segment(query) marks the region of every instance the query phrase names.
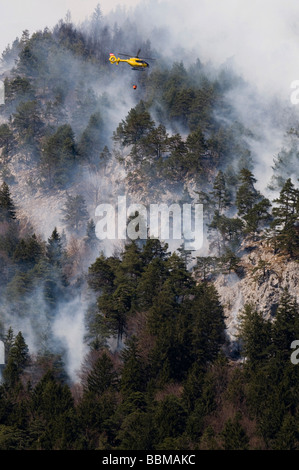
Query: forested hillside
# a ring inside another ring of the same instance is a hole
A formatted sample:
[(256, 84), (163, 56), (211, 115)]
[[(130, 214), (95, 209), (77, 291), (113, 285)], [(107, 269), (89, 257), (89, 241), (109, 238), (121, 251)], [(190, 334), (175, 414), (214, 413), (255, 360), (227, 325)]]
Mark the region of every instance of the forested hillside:
[[(121, 27), (105, 20), (99, 5), (89, 20), (78, 27), (67, 17), (50, 30), (26, 31), (2, 52), (1, 75), (5, 89), (5, 103), (0, 106), (0, 340), (5, 344), (5, 364), (0, 365), (0, 450), (194, 450), (299, 449), (299, 401), (298, 397), (299, 365), (291, 362), (292, 342), (299, 339), (299, 227), (298, 223), (299, 205), (299, 125), (294, 111), (275, 125), (284, 136), (278, 154), (271, 156), (271, 180), (266, 183), (259, 169), (263, 119), (251, 128), (238, 112), (234, 95), (247, 94), (249, 85), (227, 65), (218, 68), (197, 58), (173, 61), (151, 46), (151, 42), (132, 21)], [(96, 207), (102, 203), (114, 204), (122, 194), (132, 203), (203, 204), (204, 222), (204, 243), (199, 251), (185, 251), (183, 243), (155, 239), (99, 240), (96, 233)], [(141, 49), (143, 56), (156, 58), (145, 72), (132, 71), (127, 64), (110, 65), (109, 54), (125, 48), (131, 52)], [(276, 112), (285, 115), (287, 108), (276, 101)]]

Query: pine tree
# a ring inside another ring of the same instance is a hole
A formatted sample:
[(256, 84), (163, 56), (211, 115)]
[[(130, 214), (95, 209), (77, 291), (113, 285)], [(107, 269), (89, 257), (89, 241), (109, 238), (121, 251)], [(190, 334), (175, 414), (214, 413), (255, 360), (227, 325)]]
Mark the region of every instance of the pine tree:
[(177, 397), (173, 395), (167, 395), (164, 400), (158, 402), (155, 410), (154, 417), (154, 423), (157, 434), (157, 439), (160, 444), (165, 438), (170, 437), (176, 437), (183, 433), (185, 426), (187, 415), (182, 405), (181, 400)]
[(257, 181), (254, 177), (250, 170), (243, 168), (240, 172), (239, 177), (241, 183), (237, 191), (236, 196), (236, 205), (238, 209), (238, 215), (242, 217), (246, 216), (255, 204), (260, 201), (261, 197), (260, 192), (255, 189), (254, 185)]
[(14, 261), (21, 264), (26, 266), (30, 269), (41, 259), (43, 252), (43, 248), (41, 244), (37, 239), (34, 233), (32, 237), (25, 239), (21, 239), (15, 249), (13, 256)]
[[(71, 449), (77, 437), (78, 433), (77, 421), (74, 412), (74, 401), (69, 387), (65, 384), (63, 384), (56, 379), (54, 372), (50, 369), (44, 375), (35, 387), (31, 395), (30, 405), (33, 421), (36, 425), (33, 429), (35, 437), (32, 447), (35, 448), (45, 450), (63, 449), (67, 450)], [(47, 426), (43, 425), (46, 421)]]
[(156, 161), (160, 160), (166, 153), (168, 149), (168, 136), (164, 125), (160, 124), (159, 126), (152, 129), (142, 140), (142, 145), (143, 149), (148, 156), (151, 160)]
[(151, 414), (138, 409), (134, 409), (134, 411), (128, 414), (124, 419), (121, 424), (120, 429), (117, 435), (117, 441), (121, 441), (117, 449), (132, 451), (137, 450), (151, 449), (153, 445), (155, 434), (153, 430), (152, 416)]
[(113, 364), (108, 354), (104, 351), (96, 362), (92, 370), (89, 374), (87, 378), (87, 384), (86, 386), (88, 391), (98, 396), (100, 396), (111, 388), (116, 388), (117, 382), (117, 375), (114, 368)]
[(58, 232), (56, 227), (55, 227), (52, 233), (50, 238), (48, 238), (48, 242), (46, 248), (46, 254), (49, 261), (52, 265), (60, 266), (62, 261), (63, 253), (61, 238), (60, 234)]
[(134, 289), (130, 282), (120, 282), (118, 281), (115, 289), (112, 295), (108, 294), (102, 294), (98, 299), (98, 305), (99, 311), (103, 313), (107, 327), (110, 329), (111, 333), (117, 336), (117, 345), (118, 347), (126, 330), (127, 318), (131, 311), (134, 297)]
[(80, 155), (86, 160), (92, 162), (95, 160), (95, 156), (99, 154), (102, 147), (102, 133), (103, 123), (102, 118), (99, 112), (92, 115), (89, 120), (88, 124), (81, 137), (78, 146), (78, 150)]
[(1, 125), (0, 126), (0, 148), (2, 148), (2, 152), (1, 155), (3, 162), (6, 162), (8, 158), (10, 153), (14, 147), (15, 143), (15, 140), (12, 132), (8, 124), (3, 124)]
[(272, 213), (273, 219), (271, 227), (274, 232), (270, 238), (272, 242), (280, 251), (288, 253), (292, 257), (297, 257), (299, 254), (299, 233), (297, 224), (299, 213), (299, 190), (295, 188), (290, 178), (285, 183), (280, 193), (279, 197), (272, 202), (278, 205), (277, 207), (273, 207)]
[(193, 269), (195, 274), (202, 280), (205, 281), (210, 277), (214, 275), (218, 272), (218, 261), (217, 263), (218, 258), (210, 256), (205, 256), (207, 257), (197, 257), (196, 260), (196, 264)]
[(190, 133), (187, 138), (186, 142), (187, 148), (189, 153), (188, 158), (192, 161), (198, 165), (193, 165), (194, 169), (201, 170), (201, 158), (203, 154), (207, 151), (207, 146), (204, 135), (203, 130), (199, 127)]
[(22, 101), (26, 101), (33, 98), (33, 90), (30, 81), (24, 77), (18, 76), (10, 80), (6, 78), (5, 89), (5, 99), (6, 103), (14, 102), (16, 103)]
[(136, 293), (137, 293), (137, 303), (139, 308), (147, 310), (152, 306), (154, 301), (160, 290), (167, 276), (165, 267), (165, 263), (159, 258), (154, 258), (147, 266), (144, 270), (139, 280)]
[(298, 431), (296, 418), (289, 413), (284, 416), (282, 425), (276, 436), (273, 447), (274, 450), (298, 450)]
[(14, 116), (13, 124), (17, 130), (24, 143), (32, 143), (37, 137), (41, 135), (41, 131), (44, 125), (41, 119), (39, 106), (37, 100), (22, 102), (18, 105), (16, 112)]
[(170, 253), (168, 252), (167, 251), (168, 247), (168, 243), (163, 243), (158, 239), (147, 238), (145, 243), (142, 249), (142, 253), (141, 254), (144, 265), (147, 266), (155, 259), (160, 259), (161, 261), (165, 260), (169, 257)]
[(215, 202), (215, 207), (219, 212), (220, 214), (228, 208), (230, 207), (231, 203), (230, 194), (227, 188), (224, 173), (220, 170), (217, 175), (214, 181), (213, 187), (213, 191), (210, 192)]
[(86, 234), (89, 243), (95, 243), (97, 240), (97, 238), (95, 230), (96, 227), (94, 222), (93, 219), (90, 219), (87, 224), (86, 230)]
[(214, 286), (204, 284), (198, 286), (192, 306), (192, 318), (191, 331), (193, 351), (194, 356), (200, 365), (204, 367), (216, 359), (225, 340), (225, 318), (222, 305), (220, 303), (218, 295)]
[(299, 195), (299, 190), (295, 188), (290, 177), (285, 183), (283, 187), (280, 192), (279, 198), (273, 200), (273, 203), (278, 204), (278, 207), (274, 207), (272, 212), (275, 219), (273, 224), (278, 225), (285, 225), (293, 221), (297, 214), (298, 201)]
[(9, 354), (9, 358), (12, 358), (15, 363), (16, 363), (18, 368), (21, 372), (28, 363), (29, 357), (29, 350), (27, 345), (21, 332), (19, 332), (16, 337), (15, 336), (14, 342)]
[(14, 343), (14, 333), (12, 327), (10, 326), (6, 334), (4, 339), (5, 349), (5, 353), (6, 363), (9, 356), (10, 350)]
[(123, 366), (121, 374), (120, 388), (123, 394), (127, 396), (135, 392), (139, 392), (145, 390), (145, 376), (141, 359), (138, 350), (139, 346), (138, 344), (138, 340), (136, 336), (132, 336), (127, 343), (126, 347), (123, 351), (121, 355), (123, 362)]
[(16, 219), (16, 213), (15, 206), (13, 202), (11, 197), (9, 188), (6, 182), (3, 182), (0, 189), (0, 221), (11, 221)]
[(250, 304), (246, 304), (241, 317), (241, 322), (239, 336), (241, 343), (242, 354), (248, 359), (248, 366), (254, 368), (260, 364), (268, 358), (271, 351), (270, 347), (272, 343), (272, 331), (270, 322), (264, 319), (262, 314), (253, 308)]
[(102, 292), (111, 294), (113, 291), (115, 286), (114, 282), (116, 275), (116, 268), (120, 263), (119, 259), (111, 257), (107, 259), (102, 253), (96, 260), (89, 268), (88, 277), (88, 285), (96, 292)]
[(7, 364), (3, 372), (4, 381), (7, 386), (11, 388), (15, 387), (19, 381), (20, 376), (29, 361), (29, 352), (28, 347), (21, 332), (19, 332), (15, 338), (11, 347), (8, 354)]
[(211, 196), (209, 193), (202, 191), (195, 191), (198, 196), (198, 198), (197, 203), (202, 204), (203, 204), (204, 210), (204, 219), (206, 220), (207, 224), (211, 223), (212, 220), (214, 215), (215, 207), (215, 201)]
[(259, 232), (264, 229), (267, 224), (272, 220), (272, 216), (269, 212), (271, 205), (270, 201), (266, 198), (263, 198), (260, 202), (256, 203), (248, 212), (244, 217), (245, 224), (246, 224), (244, 229), (245, 233), (252, 234), (255, 236)]
[(100, 48), (99, 43), (101, 29), (102, 23), (102, 12), (100, 4), (98, 3), (95, 8), (92, 15), (91, 20), (91, 38), (92, 44), (94, 48)]
[(105, 172), (108, 163), (110, 160), (112, 156), (111, 152), (110, 152), (108, 147), (106, 146), (104, 146), (104, 147), (101, 153), (100, 152), (99, 160), (100, 168), (103, 168)]
[(143, 269), (143, 261), (142, 257), (141, 250), (136, 242), (132, 241), (126, 245), (123, 253), (122, 254), (122, 261), (119, 265), (116, 274), (117, 278), (121, 283), (124, 279), (126, 280), (130, 280), (135, 287), (137, 285), (137, 281), (141, 274)]
[(224, 215), (221, 215), (218, 210), (216, 210), (212, 221), (209, 225), (208, 229), (210, 233), (209, 237), (210, 241), (210, 246), (213, 250), (216, 248), (218, 256), (221, 256), (226, 250), (230, 250), (235, 251), (240, 245), (242, 239), (244, 226), (242, 219), (238, 218), (230, 218)]
[(229, 418), (225, 424), (224, 428), (221, 433), (221, 436), (223, 440), (223, 446), (224, 450), (248, 450), (249, 439), (244, 429), (240, 423), (240, 416), (236, 415), (233, 420)]
[(120, 142), (123, 146), (127, 146), (136, 144), (141, 138), (146, 136), (150, 132), (154, 129), (154, 123), (149, 113), (146, 109), (144, 101), (140, 101), (136, 107), (130, 110), (125, 120), (122, 120), (114, 134), (114, 140)]
[(73, 129), (69, 124), (65, 124), (57, 128), (55, 133), (44, 139), (40, 162), (40, 173), (50, 187), (57, 186), (63, 186), (70, 180), (72, 167), (76, 161), (77, 151)]
[(85, 225), (88, 218), (88, 213), (84, 197), (81, 195), (72, 196), (67, 194), (67, 199), (64, 207), (61, 211), (65, 214), (62, 220), (66, 223), (67, 227), (71, 230), (79, 231), (81, 227)]
[(293, 340), (299, 339), (299, 306), (295, 298), (291, 296), (287, 289), (285, 290), (280, 300), (273, 325), (273, 346), (275, 349), (276, 353), (287, 359), (289, 358), (290, 352), (290, 346)]

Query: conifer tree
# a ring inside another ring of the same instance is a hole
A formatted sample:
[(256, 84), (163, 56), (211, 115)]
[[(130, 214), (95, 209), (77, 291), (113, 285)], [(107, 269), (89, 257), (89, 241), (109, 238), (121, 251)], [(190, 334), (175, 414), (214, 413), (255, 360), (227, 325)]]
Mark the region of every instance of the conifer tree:
[(283, 187), (280, 192), (279, 198), (273, 200), (273, 203), (278, 205), (277, 207), (273, 207), (273, 211), (272, 212), (275, 219), (273, 223), (276, 225), (285, 225), (295, 220), (297, 213), (299, 193), (298, 188), (297, 190), (289, 177), (286, 181)]
[(218, 270), (218, 268), (217, 257), (207, 256), (205, 257), (197, 257), (196, 260), (196, 264), (193, 269), (195, 273), (201, 280), (205, 281), (211, 276), (216, 274)]
[(243, 232), (244, 226), (242, 219), (238, 218), (231, 218), (220, 214), (218, 210), (216, 210), (212, 221), (209, 225), (209, 230), (210, 245), (212, 249), (216, 248), (218, 256), (221, 256), (226, 250), (230, 250), (234, 251), (238, 248), (242, 239)]
[(198, 196), (198, 200), (196, 201), (200, 204), (203, 204), (204, 210), (204, 218), (208, 224), (212, 221), (214, 215), (215, 207), (215, 201), (208, 192), (200, 191), (195, 191)]
[(94, 113), (90, 118), (88, 124), (81, 137), (78, 146), (78, 150), (80, 154), (85, 160), (94, 161), (95, 155), (99, 154), (102, 147), (102, 132), (103, 122), (100, 113)]
[(192, 303), (192, 320), (191, 331), (193, 351), (194, 356), (200, 365), (204, 367), (216, 359), (225, 340), (225, 318), (223, 308), (220, 303), (217, 291), (213, 285), (199, 285), (194, 300)]
[(157, 403), (157, 404), (154, 416), (154, 423), (157, 433), (158, 442), (162, 442), (165, 438), (170, 437), (177, 437), (183, 432), (185, 425), (187, 415), (185, 411), (179, 398), (173, 395), (167, 395), (165, 399)]
[(3, 376), (5, 384), (10, 388), (14, 388), (18, 382), (21, 374), (24, 369), (29, 361), (29, 352), (28, 347), (21, 332), (19, 332), (15, 338), (11, 347), (8, 354), (7, 364), (3, 372)]
[(169, 143), (168, 135), (166, 129), (164, 125), (160, 124), (159, 126), (151, 129), (149, 133), (145, 135), (142, 140), (142, 148), (144, 152), (148, 155), (151, 160), (155, 161), (159, 161), (166, 153), (168, 149)]
[(71, 170), (76, 160), (77, 155), (77, 151), (74, 134), (72, 127), (68, 124), (59, 126), (55, 133), (44, 139), (40, 163), (40, 168), (41, 176), (45, 178), (47, 183), (50, 187), (57, 186), (63, 186), (70, 180), (71, 174)]
[(272, 243), (274, 243), (280, 251), (288, 253), (292, 257), (297, 257), (299, 254), (299, 233), (297, 225), (299, 214), (299, 190), (295, 188), (290, 178), (285, 183), (280, 193), (279, 197), (272, 202), (278, 205), (272, 209), (273, 220), (270, 227), (274, 230), (274, 233), (270, 239), (272, 238)]
[(147, 239), (142, 249), (142, 253), (141, 254), (144, 265), (147, 266), (155, 259), (165, 260), (169, 257), (170, 253), (168, 252), (167, 251), (168, 247), (168, 243), (163, 243), (158, 239), (147, 238)]
[(86, 236), (87, 236), (89, 241), (91, 242), (95, 242), (97, 239), (96, 233), (95, 230), (96, 227), (94, 222), (93, 219), (90, 219), (87, 224), (86, 231)]
[(20, 240), (14, 252), (13, 257), (16, 262), (27, 265), (28, 268), (32, 268), (41, 258), (43, 251), (43, 249), (35, 234), (34, 234), (29, 238)]
[(96, 362), (92, 370), (89, 374), (87, 378), (87, 390), (95, 395), (99, 396), (111, 388), (115, 388), (117, 383), (117, 375), (114, 369), (113, 364), (108, 354), (104, 351)]
[(244, 217), (245, 224), (244, 232), (249, 234), (253, 234), (255, 235), (263, 229), (264, 229), (267, 224), (272, 220), (272, 216), (269, 212), (271, 205), (270, 201), (266, 198), (262, 198), (262, 200), (254, 205), (248, 212)]
[(221, 433), (221, 436), (223, 440), (223, 446), (224, 450), (248, 450), (249, 439), (244, 429), (240, 423), (240, 416), (236, 415), (233, 420), (229, 418), (225, 424), (224, 428)]
[(141, 359), (139, 354), (138, 347), (138, 340), (136, 336), (132, 336), (127, 343), (126, 347), (122, 353), (123, 366), (121, 376), (120, 388), (122, 392), (127, 396), (135, 392), (139, 392), (145, 390), (145, 376)]
[(289, 413), (285, 415), (283, 420), (282, 425), (275, 438), (275, 440), (272, 448), (275, 450), (285, 451), (286, 450), (298, 450), (298, 432), (296, 418)]
[(101, 33), (102, 13), (100, 3), (98, 3), (95, 8), (92, 14), (91, 23), (91, 39), (93, 48), (97, 48), (100, 49), (99, 41), (100, 31)]
[(104, 146), (104, 147), (101, 153), (100, 152), (99, 161), (100, 167), (106, 170), (107, 165), (110, 160), (112, 156), (111, 152), (110, 152), (108, 147), (106, 146)]
[(160, 290), (167, 276), (167, 272), (165, 268), (165, 263), (159, 258), (154, 258), (147, 266), (144, 270), (142, 274), (138, 283), (137, 290), (137, 304), (139, 308), (147, 310), (152, 306), (154, 301)]
[(291, 296), (287, 289), (285, 290), (280, 300), (273, 325), (273, 345), (276, 351), (276, 353), (287, 359), (290, 353), (290, 346), (293, 340), (299, 339), (299, 306), (295, 298)]
[(50, 238), (48, 238), (48, 242), (46, 247), (46, 251), (47, 257), (50, 263), (57, 266), (60, 266), (61, 264), (63, 253), (61, 238), (60, 234), (58, 232), (56, 227), (55, 227), (52, 233)]
[(6, 362), (9, 355), (10, 350), (13, 345), (14, 341), (14, 333), (12, 327), (10, 326), (6, 334), (4, 339), (5, 349), (5, 354)]
[(0, 148), (2, 148), (1, 156), (3, 160), (3, 162), (6, 162), (9, 156), (9, 155), (13, 148), (15, 144), (16, 143), (12, 132), (8, 124), (3, 124), (1, 125), (0, 126)]
[(136, 144), (141, 138), (146, 136), (150, 132), (154, 129), (154, 123), (149, 113), (146, 109), (144, 101), (140, 101), (135, 108), (132, 108), (128, 114), (125, 120), (122, 120), (114, 134), (114, 139), (120, 142), (123, 146), (127, 146)]
[(240, 180), (240, 185), (237, 191), (236, 196), (236, 205), (238, 209), (238, 215), (242, 217), (246, 216), (250, 210), (261, 198), (260, 192), (255, 189), (254, 185), (257, 181), (254, 177), (250, 170), (243, 168), (240, 172), (239, 176)]
[(96, 260), (89, 268), (88, 279), (88, 283), (91, 288), (96, 292), (102, 292), (111, 294), (114, 289), (114, 282), (116, 275), (115, 273), (116, 267), (121, 261), (117, 259), (112, 257), (106, 259), (102, 252), (101, 254)]
[[(33, 432), (36, 436), (36, 440), (33, 445), (40, 449), (50, 450), (57, 449), (71, 449), (77, 436), (78, 430), (76, 423), (76, 418), (74, 414), (74, 401), (70, 389), (66, 384), (64, 385), (56, 379), (53, 370), (49, 369), (44, 375), (35, 387), (31, 395), (30, 406), (36, 427), (33, 427)], [(46, 428), (44, 425), (45, 421), (47, 424)]]
[(248, 366), (254, 368), (264, 362), (269, 356), (271, 352), (270, 348), (272, 341), (272, 331), (270, 322), (264, 319), (262, 314), (253, 308), (250, 304), (246, 304), (242, 313), (239, 337), (241, 341), (242, 354), (248, 359)]
[(136, 242), (133, 241), (126, 245), (124, 251), (122, 255), (122, 262), (120, 263), (116, 272), (116, 275), (120, 282), (123, 280), (131, 280), (133, 285), (137, 286), (137, 280), (140, 276), (142, 272), (143, 267), (143, 263), (141, 251)]
[(8, 186), (6, 182), (3, 182), (0, 189), (0, 221), (11, 221), (16, 219), (16, 213), (15, 206), (11, 197), (10, 191)]
[(69, 229), (78, 232), (83, 225), (84, 227), (88, 218), (88, 213), (84, 197), (81, 195), (72, 196), (67, 194), (67, 199), (64, 207), (62, 211), (64, 214), (63, 220), (66, 224)]
[(41, 119), (39, 106), (37, 100), (30, 101), (22, 102), (18, 105), (14, 118), (13, 123), (24, 143), (33, 142), (40, 134), (44, 124)]
[(224, 212), (231, 204), (230, 194), (227, 188), (224, 173), (220, 170), (217, 175), (214, 181), (213, 188), (213, 190), (209, 193), (212, 195), (213, 199), (215, 202), (215, 207), (219, 212), (220, 214)]

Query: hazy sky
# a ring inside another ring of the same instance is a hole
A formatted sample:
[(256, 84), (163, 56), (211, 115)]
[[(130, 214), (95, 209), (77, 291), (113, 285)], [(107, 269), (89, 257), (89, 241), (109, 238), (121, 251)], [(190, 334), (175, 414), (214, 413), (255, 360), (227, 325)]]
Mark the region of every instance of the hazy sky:
[[(104, 15), (119, 5), (129, 8), (138, 6), (131, 19), (137, 22), (144, 33), (144, 39), (150, 39), (154, 47), (163, 49), (164, 54), (172, 58), (171, 52), (175, 51), (177, 60), (186, 60), (180, 51), (180, 47), (191, 51), (195, 59), (199, 57), (203, 62), (211, 60), (215, 64), (222, 64), (229, 60), (233, 60), (239, 72), (252, 82), (272, 92), (281, 92), (289, 96), (291, 82), (299, 79), (299, 0), (89, 0), (0, 0), (0, 52), (17, 37), (21, 37), (23, 30), (28, 29), (31, 35), (34, 31), (47, 27), (52, 28), (59, 20), (64, 18), (70, 9), (73, 22), (78, 23), (90, 17), (99, 2)], [(160, 40), (159, 29), (167, 26), (171, 34)], [(116, 16), (115, 20), (118, 24), (123, 19)]]
[(16, 37), (21, 37), (23, 30), (28, 29), (31, 34), (38, 29), (42, 29), (47, 26), (51, 28), (61, 19), (65, 18), (67, 11), (71, 11), (73, 21), (76, 23), (82, 21), (91, 15), (98, 3), (100, 4), (103, 13), (106, 14), (116, 6), (119, 5), (130, 7), (138, 4), (140, 0), (0, 0), (0, 55), (7, 45), (12, 43)]

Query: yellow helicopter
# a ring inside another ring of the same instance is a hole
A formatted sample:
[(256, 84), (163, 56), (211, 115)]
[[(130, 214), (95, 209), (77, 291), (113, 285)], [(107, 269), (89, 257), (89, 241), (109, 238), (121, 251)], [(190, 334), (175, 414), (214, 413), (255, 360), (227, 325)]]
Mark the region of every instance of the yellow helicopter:
[(114, 54), (110, 53), (110, 56), (109, 61), (113, 64), (117, 64), (117, 65), (121, 62), (125, 62), (129, 64), (131, 66), (133, 70), (144, 70), (144, 69), (149, 67), (149, 63), (144, 60), (145, 59), (149, 60), (153, 60), (155, 59), (147, 58), (141, 58), (139, 57), (140, 49), (139, 49), (135, 57), (131, 57), (131, 56), (127, 54), (119, 53), (120, 57), (121, 56), (129, 57), (129, 59), (125, 59), (117, 58)]

